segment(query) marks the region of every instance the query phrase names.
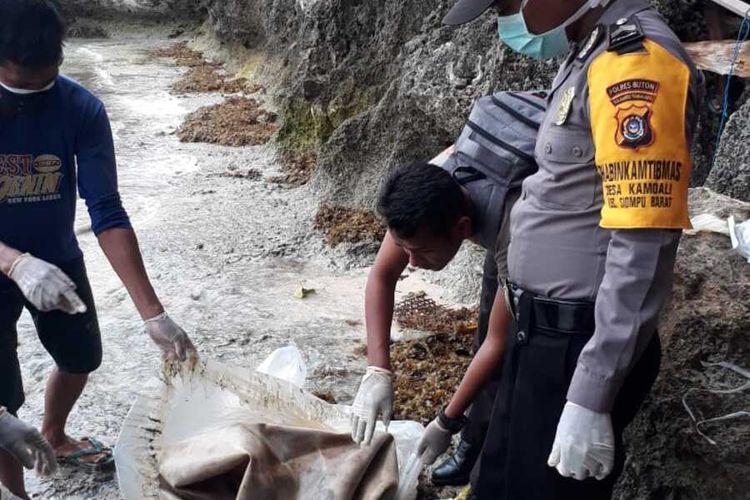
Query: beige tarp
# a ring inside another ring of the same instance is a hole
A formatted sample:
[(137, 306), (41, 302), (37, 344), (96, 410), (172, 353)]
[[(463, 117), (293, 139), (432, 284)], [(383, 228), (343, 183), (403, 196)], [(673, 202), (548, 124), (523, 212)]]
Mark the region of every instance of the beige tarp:
[[(255, 500), (363, 500), (392, 498), (397, 485), (396, 461), (403, 466), (414, 450), (424, 428), (416, 422), (392, 422), (389, 429), (394, 438), (383, 432), (377, 432), (374, 446), (362, 449), (353, 444), (349, 435), (349, 418), (346, 408), (329, 404), (288, 383), (250, 370), (228, 366), (209, 360), (191, 371), (165, 376), (165, 383), (144, 392), (130, 411), (115, 449), (118, 481), (124, 500), (251, 498)], [(403, 498), (416, 497), (416, 482), (410, 481)]]
[(392, 498), (398, 485), (398, 471), (395, 446), (392, 436), (381, 433), (375, 437), (371, 446), (362, 448), (352, 442), (350, 435), (296, 427), (259, 424), (233, 424), (177, 443), (163, 450), (160, 466), (160, 496), (166, 500), (273, 500), (304, 499), (379, 500)]

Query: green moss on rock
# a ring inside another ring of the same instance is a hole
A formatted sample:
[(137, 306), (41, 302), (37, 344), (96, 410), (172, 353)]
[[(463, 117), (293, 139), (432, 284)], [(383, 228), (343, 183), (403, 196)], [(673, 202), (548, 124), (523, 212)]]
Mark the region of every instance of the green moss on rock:
[(375, 105), (375, 99), (371, 93), (367, 92), (354, 92), (354, 94), (346, 98), (340, 97), (335, 98), (328, 107), (328, 115), (332, 125), (336, 128), (347, 119), (369, 110)]
[(282, 151), (289, 153), (302, 153), (319, 148), (322, 144), (326, 142), (334, 130), (347, 119), (372, 108), (374, 99), (369, 93), (355, 93), (354, 95), (345, 97), (337, 96), (325, 107), (300, 99), (291, 99), (283, 106), (281, 111), (282, 125), (277, 137), (277, 141)]
[(318, 105), (308, 103), (302, 100), (291, 100), (286, 103), (281, 111), (282, 125), (276, 138), (282, 150), (286, 152), (302, 152), (317, 148), (328, 138), (334, 129), (326, 112)]

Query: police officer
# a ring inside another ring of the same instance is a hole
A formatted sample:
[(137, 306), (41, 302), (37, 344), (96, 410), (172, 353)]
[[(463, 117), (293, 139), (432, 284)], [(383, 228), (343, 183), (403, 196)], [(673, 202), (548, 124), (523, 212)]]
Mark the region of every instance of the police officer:
[[(539, 171), (524, 182), (521, 198), (511, 213), (511, 242), (508, 256), (509, 280), (505, 298), (498, 293), (492, 312), (488, 337), (447, 408), (430, 424), (419, 447), (428, 463), (448, 446), (451, 434), (461, 428), (461, 415), (486, 375), (477, 360), (504, 355), (503, 375), (483, 453), (475, 497), (481, 499), (608, 499), (625, 460), (621, 436), (653, 384), (660, 362), (660, 346), (656, 328), (659, 314), (671, 290), (673, 267), (681, 230), (688, 227), (687, 194), (691, 168), (690, 150), (703, 81), (672, 31), (645, 0), (460, 0), (444, 19), (447, 24), (464, 24), (492, 7), (497, 11), (499, 36), (512, 49), (540, 60), (567, 54), (555, 79), (535, 151)], [(515, 339), (503, 343), (509, 313), (517, 320)]]

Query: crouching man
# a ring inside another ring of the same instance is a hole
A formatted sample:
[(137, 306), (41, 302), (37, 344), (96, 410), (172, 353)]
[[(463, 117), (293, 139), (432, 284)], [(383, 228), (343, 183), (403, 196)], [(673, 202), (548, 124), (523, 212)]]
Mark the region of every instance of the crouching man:
[[(367, 282), (365, 304), (369, 366), (354, 401), (352, 434), (355, 441), (369, 442), (379, 416), (387, 424), (393, 412), (393, 392), (389, 348), (395, 289), (399, 277), (407, 265), (437, 271), (443, 269), (454, 257), (465, 240), (470, 240), (486, 249), (480, 304), (480, 316), (475, 342), (476, 350), (484, 342), (498, 284), (507, 278), (507, 251), (509, 240), (509, 212), (520, 193), (521, 180), (536, 169), (533, 154), (538, 126), (545, 109), (544, 92), (502, 92), (477, 100), (466, 127), (453, 147), (430, 163), (418, 162), (397, 167), (384, 182), (378, 198), (377, 209), (388, 229)], [(496, 383), (489, 383), (474, 401), (461, 440), (454, 454), (433, 472), (432, 480), (435, 485), (458, 485), (467, 483), (483, 445), (497, 388)], [(492, 371), (490, 378), (499, 374), (499, 363)]]

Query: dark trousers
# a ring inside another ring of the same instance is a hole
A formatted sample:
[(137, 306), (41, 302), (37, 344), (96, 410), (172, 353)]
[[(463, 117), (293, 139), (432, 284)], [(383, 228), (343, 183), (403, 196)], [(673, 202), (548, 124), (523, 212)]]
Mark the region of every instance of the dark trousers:
[[(474, 447), (481, 448), (486, 436), (499, 383), (501, 371), (500, 368), (476, 398), (471, 407), (468, 417), (468, 422), (462, 432), (462, 439)], [(490, 313), (498, 287), (498, 272), (493, 252), (488, 252), (485, 259), (481, 293), (478, 327), (475, 337), (475, 353), (479, 348), (487, 336)]]
[(659, 338), (657, 333), (629, 374), (620, 390), (611, 414), (615, 437), (615, 466), (613, 472), (603, 480), (589, 479), (580, 481), (560, 476), (557, 471), (546, 464), (554, 439), (559, 418), (566, 400), (567, 391), (581, 351), (591, 335), (537, 327), (531, 315), (519, 314), (515, 332), (523, 331), (525, 335), (513, 335), (508, 339), (500, 384), (479, 467), (479, 476), (474, 488), (474, 496), (479, 500), (605, 500), (611, 497), (613, 487), (623, 468), (625, 457), (622, 436), (624, 430), (634, 417), (653, 384), (658, 373), (661, 353)]

